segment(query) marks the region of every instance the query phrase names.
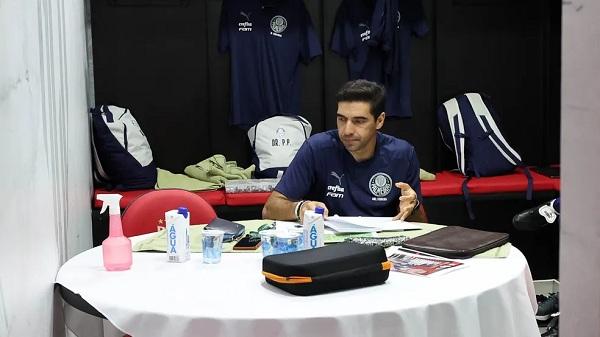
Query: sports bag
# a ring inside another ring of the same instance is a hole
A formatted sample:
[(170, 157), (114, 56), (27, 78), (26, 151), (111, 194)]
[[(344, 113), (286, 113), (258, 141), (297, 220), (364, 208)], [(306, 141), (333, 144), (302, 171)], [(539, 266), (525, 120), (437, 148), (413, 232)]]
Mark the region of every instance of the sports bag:
[(438, 126), (443, 141), (448, 148), (455, 153), (458, 169), (466, 177), (462, 184), (462, 188), (470, 218), (474, 220), (467, 183), (474, 176), (478, 177), (493, 176), (510, 173), (514, 171), (516, 167), (522, 167), (528, 180), (527, 200), (531, 200), (532, 194), (532, 178), (529, 171), (524, 165), (519, 154), (510, 146), (502, 134), (496, 122), (496, 114), (488, 97), (478, 93), (465, 93), (443, 103), (437, 110)]
[(288, 166), (304, 142), (310, 135), (312, 131), (312, 126), (306, 119), (300, 116), (273, 116), (262, 121), (251, 127), (247, 133), (252, 149), (252, 161), (256, 168), (255, 173), (255, 178), (275, 178), (281, 176)]
[(109, 189), (125, 190), (154, 188), (157, 178), (157, 170), (148, 141), (129, 109), (116, 106), (101, 105), (90, 109), (92, 124), (92, 144), (94, 159), (94, 177), (97, 183)]

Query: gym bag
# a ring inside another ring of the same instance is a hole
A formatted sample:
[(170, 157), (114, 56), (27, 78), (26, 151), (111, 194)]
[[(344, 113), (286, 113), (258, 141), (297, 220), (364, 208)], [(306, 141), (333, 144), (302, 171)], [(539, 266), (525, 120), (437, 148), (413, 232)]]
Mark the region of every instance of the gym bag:
[(448, 148), (455, 153), (458, 169), (466, 177), (462, 184), (462, 188), (470, 218), (475, 219), (471, 206), (467, 184), (473, 175), (477, 177), (493, 176), (510, 173), (514, 171), (516, 167), (522, 167), (528, 180), (527, 201), (532, 199), (532, 178), (530, 172), (524, 165), (519, 155), (508, 143), (502, 134), (496, 122), (496, 114), (488, 97), (478, 93), (465, 93), (443, 103), (437, 110), (438, 126), (443, 141)]
[(97, 183), (109, 189), (126, 190), (154, 188), (157, 178), (157, 170), (148, 141), (129, 109), (115, 106), (101, 105), (90, 110), (92, 122), (92, 143), (94, 159), (94, 177)]
[(312, 131), (312, 126), (306, 119), (300, 116), (273, 116), (262, 121), (251, 127), (247, 133), (253, 151), (252, 156), (252, 161), (256, 168), (255, 175), (256, 178), (275, 178), (280, 177), (287, 168), (299, 149), (310, 135)]
[(387, 259), (385, 251), (382, 247), (343, 242), (318, 248), (289, 253), (272, 255), (263, 258), (263, 274), (266, 278), (266, 282), (289, 293), (305, 296), (352, 288), (364, 287), (383, 283), (387, 280), (392, 263)]

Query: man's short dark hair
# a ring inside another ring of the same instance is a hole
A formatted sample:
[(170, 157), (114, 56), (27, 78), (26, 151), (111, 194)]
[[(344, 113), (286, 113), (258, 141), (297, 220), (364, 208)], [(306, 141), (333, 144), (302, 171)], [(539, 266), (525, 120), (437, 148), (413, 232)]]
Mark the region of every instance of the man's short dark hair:
[(385, 90), (383, 86), (377, 83), (361, 79), (350, 81), (343, 85), (336, 95), (336, 103), (345, 102), (365, 102), (370, 104), (371, 112), (375, 119), (384, 111), (385, 105)]

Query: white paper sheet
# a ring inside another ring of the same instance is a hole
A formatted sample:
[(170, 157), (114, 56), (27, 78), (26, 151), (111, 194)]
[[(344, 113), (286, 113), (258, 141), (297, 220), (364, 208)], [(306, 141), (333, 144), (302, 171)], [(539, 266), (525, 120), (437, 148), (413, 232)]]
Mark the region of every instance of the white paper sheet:
[(334, 215), (325, 220), (325, 226), (339, 233), (361, 233), (387, 231), (396, 231), (417, 230), (422, 229), (422, 227), (414, 223), (398, 220), (392, 220), (392, 217), (379, 217), (345, 216), (340, 216)]

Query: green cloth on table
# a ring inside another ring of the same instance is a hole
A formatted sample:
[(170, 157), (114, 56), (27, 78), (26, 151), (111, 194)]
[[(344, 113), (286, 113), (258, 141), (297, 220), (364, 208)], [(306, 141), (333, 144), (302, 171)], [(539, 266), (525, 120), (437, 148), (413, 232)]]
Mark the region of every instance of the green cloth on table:
[[(346, 234), (326, 234), (324, 238), (325, 243), (332, 243), (341, 242), (350, 237), (383, 237), (406, 236), (410, 238), (416, 237), (430, 232), (445, 226), (439, 225), (426, 223), (417, 223), (423, 228), (419, 230), (400, 231), (394, 232), (390, 231), (374, 233)], [(135, 244), (132, 250), (137, 252), (144, 251), (161, 251), (166, 252), (167, 246), (167, 241), (166, 230), (161, 230), (150, 237)], [(201, 237), (201, 233), (205, 224), (200, 225), (194, 225), (190, 226), (190, 241), (191, 251), (195, 253), (202, 252)], [(474, 256), (477, 258), (504, 258), (508, 256), (512, 247), (510, 243), (507, 243), (502, 246), (494, 248)], [(235, 221), (245, 226), (245, 233), (247, 234), (251, 231), (256, 231), (261, 225), (273, 223), (273, 220), (246, 220), (242, 221)], [(236, 253), (261, 252), (260, 246), (257, 250), (243, 251), (233, 251), (233, 247), (236, 242), (223, 243), (223, 252), (234, 252)]]
[[(440, 228), (444, 227), (443, 225), (439, 225), (427, 223), (419, 223), (417, 224), (423, 228), (419, 230), (414, 230), (391, 232), (393, 231), (353, 234), (326, 234), (324, 240), (327, 243), (343, 242), (346, 238), (357, 237), (379, 237), (383, 238), (387, 237), (404, 236), (412, 238), (426, 234)], [(487, 251), (474, 256), (477, 258), (504, 258), (508, 256), (510, 252), (511, 244), (507, 243), (499, 247), (493, 248)]]
[(203, 181), (219, 185), (219, 187), (223, 187), (226, 180), (250, 179), (255, 168), (254, 164), (245, 169), (241, 167), (238, 167), (236, 161), (227, 161), (224, 155), (217, 154), (202, 161), (196, 164), (187, 166), (184, 170), (185, 174), (193, 178)]
[(200, 180), (193, 178), (183, 174), (175, 174), (167, 170), (157, 168), (157, 182), (154, 189), (182, 189), (190, 191), (213, 190), (221, 188), (221, 184), (214, 183)]
[[(166, 230), (161, 230), (150, 237), (135, 244), (132, 250), (137, 252), (144, 251), (159, 251), (166, 252), (167, 246), (167, 235)], [(202, 242), (201, 238), (203, 227), (204, 229), (205, 224), (200, 225), (190, 225), (190, 247), (192, 252), (197, 253), (202, 252)], [(251, 231), (255, 231), (262, 225), (266, 223), (273, 223), (269, 220), (248, 220), (246, 221), (237, 222), (244, 225), (246, 234)], [(223, 243), (223, 252), (231, 252), (236, 242), (229, 242), (227, 243)]]

